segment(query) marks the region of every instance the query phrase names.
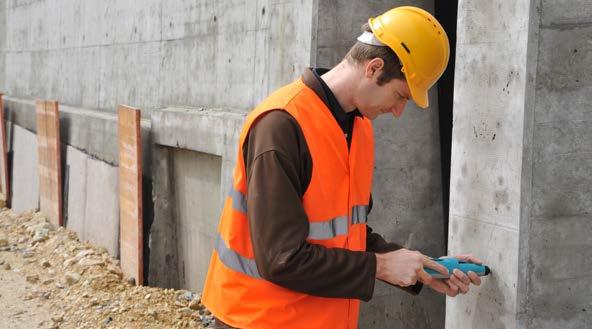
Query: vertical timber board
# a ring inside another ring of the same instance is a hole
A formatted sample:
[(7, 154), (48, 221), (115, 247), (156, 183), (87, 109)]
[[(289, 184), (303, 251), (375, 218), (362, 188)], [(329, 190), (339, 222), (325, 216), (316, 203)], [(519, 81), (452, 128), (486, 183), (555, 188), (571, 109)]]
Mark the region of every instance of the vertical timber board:
[(61, 174), (60, 135), (59, 113), (57, 101), (48, 101), (36, 100), (36, 106), (37, 128), (38, 152), (39, 192), (39, 198), (40, 202), (39, 207), (40, 212), (47, 216), (50, 221), (56, 225), (62, 225), (62, 213)]
[(3, 101), (3, 94), (0, 93), (0, 181), (2, 197), (4, 198), (5, 204), (8, 207), (10, 207), (9, 200), (10, 202), (10, 190), (8, 174), (8, 167), (7, 154), (8, 150), (7, 145), (7, 140), (5, 119)]
[(126, 277), (134, 278), (137, 285), (143, 284), (143, 230), (142, 207), (142, 174), (141, 161), (142, 157), (140, 128), (140, 110), (126, 106), (120, 105), (118, 111), (119, 151), (119, 175), (120, 207), (120, 248), (121, 268)]

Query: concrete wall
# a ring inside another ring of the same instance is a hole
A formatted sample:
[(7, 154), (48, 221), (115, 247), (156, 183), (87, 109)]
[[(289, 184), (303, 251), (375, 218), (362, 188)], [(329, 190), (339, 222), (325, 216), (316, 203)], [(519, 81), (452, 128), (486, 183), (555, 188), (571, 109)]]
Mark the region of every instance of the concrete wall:
[[(153, 196), (155, 212), (150, 237), (150, 266), (149, 283), (156, 286), (191, 288), (197, 290), (201, 290), (207, 271), (222, 205), (232, 185), (232, 172), (238, 151), (237, 142), (245, 116), (243, 112), (237, 112), (221, 109), (192, 109), (169, 108), (152, 113), (151, 124), (154, 145), (153, 162)], [(180, 271), (172, 272), (169, 268), (178, 268)]]
[(16, 212), (20, 212), (32, 209), (39, 209), (39, 179), (37, 161), (38, 157), (37, 142), (36, 134), (30, 132), (16, 125), (12, 125), (10, 130), (11, 132), (11, 142), (9, 148), (12, 152), (12, 171), (9, 176), (11, 180), (11, 208)]
[(452, 160), (449, 247), (451, 253), (471, 251), (484, 258), (493, 269), (493, 275), (485, 279), (484, 286), (461, 298), (447, 300), (446, 328), (472, 327), (487, 328), (588, 328), (592, 323), (591, 263), (592, 229), (591, 138), (590, 94), (592, 71), (589, 65), (592, 53), (588, 41), (592, 32), (590, 27), (592, 8), (587, 1), (537, 1), (500, 2), (460, 1), (459, 11)]
[(119, 190), (118, 183), (119, 175), (118, 168), (99, 160), (93, 159), (88, 155), (68, 145), (65, 156), (67, 187), (67, 202), (65, 212), (67, 216), (66, 227), (78, 233), (79, 239), (83, 241), (88, 240), (98, 246), (106, 248), (109, 253), (118, 257), (119, 253)]
[(222, 157), (199, 152), (177, 149), (173, 153), (173, 174), (175, 199), (176, 203), (178, 251), (180, 282), (181, 286), (194, 291), (201, 291), (206, 277), (212, 250), (212, 244), (217, 234), (217, 225), (211, 225), (220, 217), (221, 207), (215, 206), (222, 202), (220, 198)]
[[(430, 108), (423, 112), (410, 102), (402, 118), (381, 117), (374, 121), (376, 144), (376, 160), (373, 191), (374, 206), (368, 224), (389, 241), (394, 241), (433, 256), (445, 255), (444, 220), (442, 206), (442, 191), (437, 96), (436, 89), (430, 91)], [(320, 67), (332, 67), (342, 59), (361, 32), (361, 26), (368, 18), (400, 5), (413, 5), (421, 7), (433, 13), (434, 0), (398, 1), (339, 1), (319, 1), (318, 18), (316, 65)], [(363, 303), (361, 309), (360, 328), (444, 328), (444, 297), (426, 288), (419, 296), (415, 297), (383, 283), (377, 282), (373, 299), (368, 303)]]
[(144, 109), (161, 108), (172, 105), (227, 106), (247, 110), (272, 89), (299, 75), (303, 67), (310, 62), (313, 0), (265, 1), (230, 0), (226, 1), (164, 0), (131, 1), (103, 0), (86, 1), (68, 0), (13, 0), (1, 2), (0, 17), (5, 17), (6, 37), (0, 55), (7, 60), (2, 65), (6, 78), (0, 81), (0, 90), (15, 97), (58, 99), (60, 103), (86, 108), (114, 111), (119, 102)]
[(537, 58), (535, 79), (532, 83), (533, 97), (528, 98), (531, 109), (529, 143), (530, 171), (524, 171), (530, 178), (529, 196), (525, 196), (520, 238), (527, 236), (521, 243), (521, 263), (530, 265), (519, 271), (523, 285), (519, 292), (519, 326), (526, 328), (586, 328), (592, 326), (592, 214), (592, 88), (592, 4), (588, 1), (536, 1), (539, 17), (538, 33), (533, 35), (532, 43), (539, 45), (531, 56)]

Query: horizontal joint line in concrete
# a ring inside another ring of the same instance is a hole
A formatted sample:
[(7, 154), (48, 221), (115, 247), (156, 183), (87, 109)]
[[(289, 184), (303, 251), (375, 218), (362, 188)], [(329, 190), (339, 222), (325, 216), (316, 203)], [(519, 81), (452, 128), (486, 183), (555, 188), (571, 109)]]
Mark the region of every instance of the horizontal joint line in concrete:
[(584, 22), (572, 22), (558, 23), (556, 22), (548, 24), (542, 25), (539, 27), (542, 29), (551, 29), (568, 30), (572, 29), (583, 28), (592, 27), (592, 22), (588, 21)]
[[(116, 42), (104, 43), (80, 46), (68, 47), (53, 48), (37, 49), (29, 48), (31, 49), (4, 49), (4, 53), (14, 53), (37, 52), (52, 52), (66, 50), (74, 50), (94, 48), (102, 48), (118, 46), (134, 45), (143, 44), (152, 44), (168, 42), (201, 39), (205, 36), (209, 36), (209, 34), (196, 34), (194, 35), (186, 35), (182, 37), (178, 38), (162, 39), (150, 40), (127, 42)], [(267, 29), (262, 29), (256, 29), (246, 30), (246, 32), (254, 32), (268, 30)], [(219, 36), (223, 36), (221, 32)]]
[(510, 231), (517, 232), (518, 232), (518, 229), (514, 227), (507, 225), (495, 223), (485, 220), (479, 219), (475, 217), (470, 217), (457, 214), (453, 213), (450, 213), (450, 218), (454, 217), (462, 219), (466, 221), (473, 221), (493, 226), (502, 228)]
[[(539, 122), (534, 125), (538, 126), (542, 126), (551, 125), (558, 123), (581, 123), (592, 122), (592, 120), (588, 119), (579, 120), (577, 119), (568, 119), (566, 120), (555, 120), (549, 121)], [(581, 113), (585, 113), (587, 112), (583, 112)]]

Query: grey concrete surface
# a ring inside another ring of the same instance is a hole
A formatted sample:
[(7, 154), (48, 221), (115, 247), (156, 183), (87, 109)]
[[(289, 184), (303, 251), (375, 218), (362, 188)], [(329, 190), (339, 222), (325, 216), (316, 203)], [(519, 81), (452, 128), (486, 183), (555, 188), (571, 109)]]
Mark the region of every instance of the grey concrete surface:
[(10, 176), (12, 189), (11, 198), (11, 208), (16, 212), (20, 212), (32, 209), (38, 209), (39, 205), (39, 190), (38, 159), (37, 138), (35, 134), (16, 125), (11, 125), (12, 142), (9, 148), (13, 152), (12, 159), (12, 172)]
[(178, 268), (177, 225), (175, 196), (174, 192), (172, 167), (173, 163), (172, 148), (155, 144), (152, 151), (153, 160), (152, 183), (153, 181), (152, 198), (154, 206), (154, 220), (148, 234), (144, 234), (145, 239), (148, 239), (148, 245), (150, 250), (148, 276), (148, 284), (154, 286), (176, 288), (180, 288), (180, 277), (177, 272), (169, 270)]
[[(445, 238), (443, 228), (442, 192), (437, 97), (436, 88), (430, 91), (430, 108), (421, 112), (411, 101), (401, 119), (381, 117), (374, 121), (376, 159), (373, 192), (374, 206), (367, 224), (387, 239), (434, 256), (445, 255)], [(320, 67), (332, 67), (341, 60), (361, 32), (361, 27), (369, 17), (376, 16), (393, 7), (410, 4), (421, 7), (433, 13), (434, 0), (412, 1), (374, 1), (368, 2), (339, 0), (335, 1), (319, 1), (316, 64)], [(426, 292), (415, 298), (409, 298), (405, 292), (384, 284), (376, 284), (374, 298), (368, 303), (362, 303), (360, 328), (444, 328), (445, 300), (443, 296)]]
[(68, 167), (67, 216), (67, 227), (77, 232), (79, 239), (83, 241), (87, 240), (98, 246), (104, 247), (112, 255), (118, 257), (119, 253), (119, 203), (118, 168), (101, 161), (94, 159), (74, 148), (67, 146), (66, 163)]
[(182, 287), (196, 291), (201, 291), (206, 277), (214, 241), (217, 230), (217, 224), (221, 211), (221, 207), (211, 207), (221, 203), (220, 197), (222, 157), (214, 155), (180, 149), (175, 149), (173, 153), (173, 180), (176, 205), (178, 253), (180, 282)]
[(521, 244), (526, 251), (522, 257), (529, 266), (521, 273), (524, 287), (521, 293), (521, 326), (528, 328), (586, 328), (592, 326), (592, 273), (592, 200), (592, 100), (590, 96), (592, 92), (592, 47), (588, 41), (592, 35), (592, 4), (588, 1), (573, 1), (568, 4), (564, 1), (542, 1), (539, 5), (540, 23), (536, 37), (538, 47), (533, 97), (531, 98), (532, 116), (531, 126), (530, 171), (531, 188), (527, 216), (522, 221), (529, 223), (522, 228), (529, 237)]
[[(151, 121), (152, 137), (154, 142), (153, 175), (153, 198), (155, 210), (154, 221), (150, 234), (151, 261), (149, 280), (153, 285), (197, 289), (201, 289), (209, 263), (212, 247), (221, 209), (232, 182), (232, 172), (238, 150), (237, 144), (245, 113), (220, 109), (196, 109), (168, 108), (161, 111), (153, 111)], [(179, 271), (162, 271), (162, 268), (179, 268)]]
[(152, 0), (137, 2), (111, 0), (103, 1), (59, 1), (40, 0), (23, 4), (19, 1), (6, 1), (6, 46), (2, 51), (6, 79), (3, 87), (8, 94), (23, 98), (56, 98), (60, 103), (84, 108), (114, 111), (117, 104), (122, 103), (145, 109), (162, 108), (172, 105), (223, 107), (232, 107), (247, 110), (266, 94), (288, 80), (295, 78), (310, 61), (313, 12), (315, 1), (234, 1)]
[(449, 246), (451, 251), (470, 250), (481, 256), (492, 266), (493, 275), (485, 280), (484, 286), (464, 298), (447, 301), (446, 328), (472, 327), (491, 328), (587, 328), (592, 325), (591, 258), (592, 242), (591, 133), (592, 123), (590, 94), (592, 86), (591, 47), (585, 42), (592, 34), (590, 14), (592, 9), (588, 1), (541, 1), (503, 2), (462, 1), (459, 10), (452, 163)]
[(446, 328), (476, 327), (483, 328), (517, 328), (516, 320), (521, 206), (521, 188), (524, 144), (523, 138), (528, 132), (524, 131), (527, 84), (527, 55), (531, 9), (529, 1), (510, 2), (498, 1), (485, 2), (473, 1), (460, 1), (459, 5), (457, 38), (451, 176), (450, 192), (449, 253), (471, 252), (486, 260), (493, 270), (493, 275), (484, 280), (484, 285), (474, 290), (467, 296), (447, 300)]

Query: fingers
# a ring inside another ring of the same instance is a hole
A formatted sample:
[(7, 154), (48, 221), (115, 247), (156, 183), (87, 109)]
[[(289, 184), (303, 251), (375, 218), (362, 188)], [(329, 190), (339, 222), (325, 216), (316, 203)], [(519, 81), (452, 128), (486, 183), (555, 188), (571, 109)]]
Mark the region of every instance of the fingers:
[(449, 281), (455, 285), (462, 294), (466, 294), (469, 290), (469, 285), (470, 281), (469, 278), (461, 271), (456, 269), (453, 271), (453, 275), (450, 276)]
[(483, 264), (484, 262), (484, 261), (476, 257), (471, 254), (461, 254), (463, 255), (459, 255), (451, 256), (457, 259), (462, 261), (469, 262), (477, 264)]
[(470, 270), (467, 274), (472, 284), (479, 286), (481, 283), (481, 278), (475, 273), (471, 271)]
[(433, 279), (426, 271), (422, 269), (418, 271), (418, 280), (423, 283), (428, 285), (432, 283)]
[(449, 275), (448, 271), (446, 267), (438, 263), (426, 256), (424, 256), (423, 264), (425, 268), (426, 267), (430, 268), (444, 275)]
[(446, 294), (450, 297), (456, 297), (460, 291), (457, 285), (456, 285), (450, 280), (445, 280), (446, 285), (447, 283), (448, 288), (446, 292)]
[(433, 279), (431, 283), (429, 285), (432, 289), (440, 293), (447, 294), (448, 296), (448, 292), (450, 288), (443, 280), (437, 279)]

